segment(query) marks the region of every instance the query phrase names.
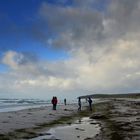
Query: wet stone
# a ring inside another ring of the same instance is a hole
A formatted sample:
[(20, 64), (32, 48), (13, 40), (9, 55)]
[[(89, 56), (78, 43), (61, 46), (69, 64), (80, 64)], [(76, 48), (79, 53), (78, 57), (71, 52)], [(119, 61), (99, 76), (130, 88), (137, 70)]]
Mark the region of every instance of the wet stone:
[(74, 128), (77, 130), (82, 131), (86, 131), (84, 129), (78, 128)]
[(51, 133), (39, 133), (39, 136), (51, 135)]
[(93, 119), (105, 119), (106, 117), (106, 116), (100, 113), (96, 113), (92, 114), (90, 118)]

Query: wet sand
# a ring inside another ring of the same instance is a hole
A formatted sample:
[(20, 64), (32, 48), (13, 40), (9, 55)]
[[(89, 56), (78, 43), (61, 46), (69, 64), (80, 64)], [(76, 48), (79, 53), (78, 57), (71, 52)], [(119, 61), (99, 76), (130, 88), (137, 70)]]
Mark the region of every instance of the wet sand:
[(140, 140), (140, 99), (133, 99), (129, 98), (127, 99), (108, 99), (110, 100), (103, 104), (99, 104), (95, 106), (95, 111), (92, 115), (91, 118), (93, 118), (99, 122), (101, 126), (101, 130), (100, 134), (96, 135), (94, 138), (86, 139), (84, 140)]
[[(82, 111), (79, 111), (77, 110), (78, 108), (77, 104), (70, 104), (72, 105), (63, 106), (65, 105), (60, 105), (58, 106), (56, 111), (52, 110), (52, 107), (44, 107), (36, 108), (21, 110), (22, 111), (8, 112), (0, 113), (0, 140), (5, 140), (3, 139), (10, 140), (20, 140), (31, 139), (37, 137), (46, 135), (46, 133), (41, 133), (48, 130), (53, 127), (62, 126), (61, 129), (63, 126), (64, 125), (71, 125), (74, 120), (78, 118), (78, 119), (83, 117), (86, 116), (89, 118), (89, 117), (92, 113), (88, 110), (86, 110), (86, 104), (82, 106)], [(84, 134), (80, 134), (82, 136), (84, 137)], [(95, 129), (95, 135), (96, 133), (96, 127)], [(80, 131), (80, 129), (76, 131)], [(91, 124), (94, 125), (96, 124)]]
[(44, 135), (36, 137), (37, 138), (35, 138), (29, 140), (57, 140), (55, 139), (64, 140), (83, 140), (88, 137), (93, 137), (100, 132), (100, 128), (98, 123), (94, 120), (89, 118), (90, 117), (81, 117), (74, 120), (71, 124), (67, 124), (63, 125), (65, 124), (59, 126), (55, 126), (50, 129), (41, 133), (43, 134), (44, 134)]
[(19, 129), (25, 129), (29, 128), (36, 127), (45, 123), (49, 123), (54, 121), (55, 120), (59, 119), (61, 117), (65, 116), (69, 116), (77, 112), (77, 105), (73, 104), (74, 105), (66, 105), (68, 106), (60, 105), (58, 106), (56, 111), (52, 110), (52, 107), (50, 106), (43, 107), (37, 108), (27, 109), (18, 111), (10, 112), (6, 112), (0, 113), (0, 139), (2, 135), (3, 137), (3, 134), (8, 134), (6, 133), (12, 132)]

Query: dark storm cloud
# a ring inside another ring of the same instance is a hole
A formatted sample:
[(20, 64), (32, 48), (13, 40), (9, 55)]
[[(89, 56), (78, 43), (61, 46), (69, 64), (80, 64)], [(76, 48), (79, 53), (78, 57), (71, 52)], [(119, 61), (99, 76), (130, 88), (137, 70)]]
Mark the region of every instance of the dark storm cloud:
[(72, 47), (73, 43), (76, 46), (80, 46), (81, 43), (87, 44), (86, 43), (92, 40), (97, 41), (101, 39), (103, 30), (104, 30), (103, 23), (103, 19), (102, 15), (98, 12), (92, 9), (85, 9), (78, 7), (60, 7), (54, 6), (47, 4), (44, 3), (41, 8), (40, 13), (40, 14), (44, 20), (48, 23), (48, 26), (51, 31), (51, 32), (55, 33), (55, 39), (52, 39), (52, 45), (56, 46), (57, 47)]
[(101, 1), (93, 0), (86, 0), (88, 1), (80, 0), (73, 0), (73, 5), (68, 7), (53, 5), (51, 5), (47, 3), (43, 3), (41, 8), (40, 9), (40, 14), (42, 18), (48, 25), (50, 36), (46, 37), (45, 41), (49, 40), (48, 43), (49, 44), (58, 48), (64, 48), (83, 47), (83, 46), (87, 47), (93, 45), (91, 44), (102, 42), (103, 44), (109, 41), (112, 41), (116, 39), (126, 38), (127, 36), (131, 35), (136, 32), (139, 33), (140, 17), (140, 1), (138, 0), (134, 1), (130, 0), (106, 0), (106, 4)]
[(43, 2), (36, 16), (30, 17), (27, 16), (24, 20), (26, 19), (26, 27), (24, 24), (20, 26), (17, 24), (7, 16), (3, 14), (0, 15), (0, 22), (2, 23), (0, 35), (1, 37), (9, 35), (17, 44), (16, 46), (8, 46), (3, 43), (0, 47), (1, 51), (9, 49), (13, 49), (19, 47), (17, 43), (21, 41), (21, 39), (26, 37), (37, 42), (43, 43), (43, 46), (50, 46), (58, 48), (69, 48), (85, 46), (85, 47), (90, 46), (93, 42), (98, 43), (104, 41), (104, 39), (109, 40), (115, 38), (121, 38), (130, 33), (135, 32), (139, 32), (140, 18), (140, 0), (131, 1), (133, 0), (105, 0), (105, 3), (101, 0), (71, 0), (71, 3), (69, 5), (67, 0), (60, 0), (56, 3), (52, 3), (48, 1)]
[(116, 36), (118, 38), (124, 37), (125, 35), (134, 33), (138, 33), (140, 30), (139, 31), (140, 19), (140, 1), (138, 0), (133, 1), (131, 0), (111, 0), (107, 10), (108, 10), (107, 14), (105, 16), (106, 20), (109, 20), (110, 23), (109, 24), (110, 32), (111, 36)]

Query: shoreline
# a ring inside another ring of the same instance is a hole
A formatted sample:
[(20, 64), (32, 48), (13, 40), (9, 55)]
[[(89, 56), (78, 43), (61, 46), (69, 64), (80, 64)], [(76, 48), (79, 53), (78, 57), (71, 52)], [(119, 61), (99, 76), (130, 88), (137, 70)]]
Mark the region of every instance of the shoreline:
[[(57, 106), (57, 110), (56, 111), (52, 110), (52, 107), (50, 106), (45, 106), (38, 108), (27, 109), (18, 111), (0, 113), (0, 140), (3, 139), (8, 139), (12, 140), (12, 136), (14, 140), (15, 139), (14, 135), (20, 133), (20, 132), (24, 133), (26, 133), (22, 131), (27, 131), (27, 135), (30, 134), (35, 135), (29, 130), (33, 129), (37, 129), (45, 127), (47, 125), (51, 125), (55, 123), (57, 123), (58, 120), (62, 118), (64, 121), (68, 116), (68, 118), (77, 112), (77, 105), (73, 104), (65, 106), (63, 105), (61, 105)], [(29, 131), (29, 134), (28, 132)]]
[[(18, 121), (22, 121), (20, 120), (16, 120), (15, 126), (15, 130), (8, 133), (1, 133), (0, 136), (0, 140), (11, 140), (28, 139), (43, 135), (43, 130), (48, 130), (54, 126), (67, 125), (72, 123), (76, 117), (90, 117), (95, 120), (98, 125), (99, 123), (100, 129), (100, 133), (96, 135), (92, 138), (87, 138), (84, 140), (119, 140), (135, 140), (140, 139), (140, 109), (139, 111), (140, 105), (140, 99), (125, 99), (116, 98), (112, 99), (104, 99), (97, 103), (93, 104), (93, 111), (91, 112), (86, 108), (85, 108), (80, 112), (77, 111), (77, 107), (78, 108), (76, 104), (72, 105), (64, 106), (59, 106), (57, 110), (55, 111), (52, 110), (52, 107), (48, 108), (43, 107), (39, 108), (26, 110), (15, 112), (13, 112), (14, 116), (20, 115), (19, 116), (24, 118), (22, 115), (27, 115), (25, 118), (27, 119), (24, 123), (23, 128), (17, 128), (18, 124)], [(29, 120), (35, 124), (27, 127), (26, 124)], [(4, 125), (8, 124), (8, 122), (3, 122), (3, 129), (4, 127), (5, 129)], [(12, 117), (9, 116), (9, 120), (14, 120)], [(35, 123), (35, 117), (39, 117), (37, 118)], [(0, 114), (0, 121), (1, 119), (1, 112)], [(0, 123), (1, 125), (1, 120)]]
[(87, 108), (86, 105), (83, 105), (82, 107), (82, 111), (78, 111), (78, 105), (76, 104), (70, 104), (65, 106), (63, 105), (59, 105), (57, 108), (57, 110), (52, 110), (52, 107), (43, 107), (45, 106), (38, 108), (26, 109), (24, 110), (12, 112), (0, 113), (0, 140), (13, 140), (26, 139), (30, 139), (41, 135), (45, 135), (46, 134), (42, 134), (43, 130), (48, 130), (52, 127), (54, 126), (65, 125), (71, 124), (76, 118), (81, 117), (87, 116), (88, 118), (91, 114), (91, 112), (90, 111), (85, 108)]

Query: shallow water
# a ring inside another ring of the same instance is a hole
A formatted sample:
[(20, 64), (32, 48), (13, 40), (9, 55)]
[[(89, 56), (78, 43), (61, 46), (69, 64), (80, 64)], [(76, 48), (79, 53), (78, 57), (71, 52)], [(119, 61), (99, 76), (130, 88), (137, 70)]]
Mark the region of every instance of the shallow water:
[(84, 118), (77, 120), (72, 124), (71, 125), (61, 126), (56, 127), (52, 128), (49, 131), (41, 133), (45, 135), (41, 136), (40, 136), (36, 138), (30, 139), (33, 140), (57, 140), (55, 139), (60, 140), (83, 140), (88, 137), (89, 138), (93, 137), (94, 136), (99, 133), (100, 129), (99, 125), (93, 120), (88, 117), (84, 117)]

